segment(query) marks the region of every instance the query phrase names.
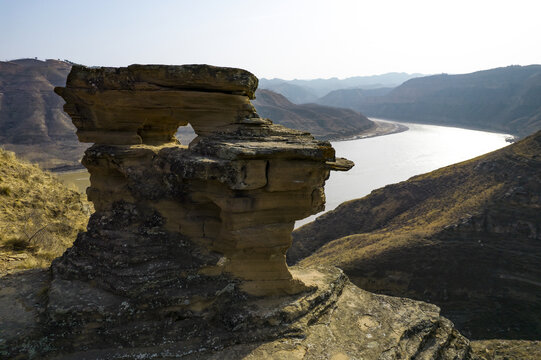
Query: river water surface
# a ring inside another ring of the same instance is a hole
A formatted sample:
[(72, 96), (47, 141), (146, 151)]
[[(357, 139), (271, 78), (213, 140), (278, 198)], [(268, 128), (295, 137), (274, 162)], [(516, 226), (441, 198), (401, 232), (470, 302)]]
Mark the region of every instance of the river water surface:
[[(326, 211), (332, 210), (345, 201), (365, 196), (373, 190), (383, 186), (405, 180), (413, 176), (427, 172), (481, 155), (508, 145), (506, 139), (509, 135), (496, 133), (441, 126), (404, 123), (410, 130), (394, 134), (362, 139), (332, 142), (338, 157), (344, 157), (355, 162), (355, 167), (347, 172), (331, 172), (331, 176), (326, 183), (325, 190), (327, 202)], [(89, 184), (88, 175), (86, 171), (58, 174), (62, 181), (68, 184), (74, 185), (83, 193)], [(296, 227), (314, 220), (319, 214), (297, 222)]]
[[(497, 133), (423, 124), (401, 123), (408, 126), (409, 130), (394, 134), (363, 139), (344, 141), (332, 142), (337, 157), (344, 157), (355, 162), (355, 166), (347, 172), (332, 172), (325, 185), (326, 201), (326, 211), (332, 210), (345, 201), (365, 196), (375, 189), (405, 180), (413, 176), (431, 171), (448, 165), (467, 160), (503, 147), (510, 144), (506, 140), (510, 135)], [(296, 227), (313, 220), (324, 212), (297, 222)]]

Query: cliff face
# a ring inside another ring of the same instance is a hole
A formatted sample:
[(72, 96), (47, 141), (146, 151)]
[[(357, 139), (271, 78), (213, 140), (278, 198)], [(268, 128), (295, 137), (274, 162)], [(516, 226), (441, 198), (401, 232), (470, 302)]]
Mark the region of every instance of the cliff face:
[(541, 322), (538, 315), (541, 311), (540, 272), (538, 264), (541, 259), (541, 175), (541, 131), (522, 141), (492, 153), (376, 190), (364, 198), (347, 202), (313, 222), (295, 231), (293, 245), (288, 254), (291, 264), (307, 256), (300, 264), (332, 264), (344, 269), (353, 282), (365, 289), (385, 294), (410, 297), (437, 304), (461, 331), (475, 338), (513, 338), (536, 339), (541, 331)]
[(63, 86), (71, 68), (70, 64), (62, 61), (52, 60), (42, 61), (30, 59), (23, 59), (6, 62), (0, 62), (0, 143), (4, 148), (14, 151), (20, 156), (33, 162), (37, 162), (46, 169), (60, 169), (80, 166), (79, 161), (84, 151), (87, 146), (78, 142), (74, 134), (75, 129), (68, 115), (62, 111), (62, 100), (53, 92), (54, 86)]
[[(73, 66), (65, 88), (55, 89), (66, 101), (65, 109), (76, 124), (78, 139), (94, 143), (82, 160), (92, 176), (88, 194), (96, 209), (88, 224), (88, 232), (80, 233), (72, 248), (52, 264), (50, 274), (36, 272), (3, 278), (0, 296), (0, 354), (11, 358), (19, 354), (62, 359), (135, 358), (236, 359), (285, 358), (318, 359), (353, 357), (378, 358), (417, 358), (468, 359), (471, 351), (468, 341), (457, 332), (448, 320), (441, 318), (437, 307), (405, 299), (397, 299), (367, 293), (351, 285), (340, 270), (329, 268), (288, 268), (284, 260), (294, 221), (317, 211), (324, 205), (323, 185), (331, 170), (347, 170), (354, 164), (344, 159), (336, 159), (330, 143), (316, 140), (308, 134), (279, 126), (259, 117), (251, 103), (258, 79), (244, 70), (197, 65), (181, 66), (132, 66), (125, 68), (88, 68)], [(198, 136), (188, 147), (175, 142), (174, 131), (190, 122)]]

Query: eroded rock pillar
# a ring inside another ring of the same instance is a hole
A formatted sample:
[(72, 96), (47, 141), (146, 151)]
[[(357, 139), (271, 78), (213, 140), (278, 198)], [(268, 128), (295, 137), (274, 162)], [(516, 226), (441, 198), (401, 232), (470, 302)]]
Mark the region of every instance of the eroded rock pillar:
[[(129, 296), (144, 296), (145, 292), (163, 292), (169, 296), (188, 296), (190, 289), (199, 288), (198, 299), (204, 303), (201, 288), (213, 295), (229, 281), (238, 282), (242, 290), (253, 295), (289, 294), (304, 291), (304, 284), (293, 278), (286, 265), (285, 254), (290, 244), (294, 222), (322, 210), (325, 202), (323, 187), (330, 170), (348, 170), (353, 164), (347, 160), (335, 158), (334, 150), (327, 141), (316, 141), (310, 134), (285, 128), (259, 117), (251, 103), (257, 86), (257, 78), (245, 70), (198, 65), (172, 66), (150, 65), (133, 65), (126, 68), (88, 68), (74, 65), (64, 88), (55, 89), (66, 101), (65, 110), (73, 119), (80, 141), (95, 143), (86, 153), (83, 162), (91, 174), (91, 185), (87, 191), (89, 199), (95, 203), (96, 212), (91, 218), (87, 232), (79, 236), (72, 249), (52, 266), (56, 277), (67, 279), (91, 280), (100, 287)], [(174, 137), (177, 128), (190, 123), (198, 137), (188, 145), (179, 144)]]

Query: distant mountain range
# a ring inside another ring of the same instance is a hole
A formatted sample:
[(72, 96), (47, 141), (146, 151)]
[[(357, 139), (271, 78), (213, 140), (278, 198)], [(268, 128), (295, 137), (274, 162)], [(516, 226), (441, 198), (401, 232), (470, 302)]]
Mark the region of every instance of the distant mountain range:
[(293, 232), (293, 244), (287, 254), (289, 263), (299, 262), (303, 265), (334, 265), (343, 269), (353, 282), (361, 288), (378, 293), (423, 300), (441, 306), (443, 314), (452, 320), (461, 332), (475, 339), (505, 338), (538, 340), (541, 333), (541, 216), (541, 130), (519, 142), (483, 156), (412, 178), (406, 181), (375, 190), (366, 197), (347, 202)]
[(541, 129), (541, 65), (531, 65), (529, 66), (512, 66), (459, 75), (435, 75), (412, 79), (393, 89), (382, 89), (380, 93), (373, 93), (351, 89), (345, 89), (334, 91), (316, 101), (321, 104), (344, 107), (359, 111), (368, 116), (397, 120), (507, 132), (521, 136), (525, 136)]
[(292, 102), (297, 104), (314, 102), (332, 91), (342, 89), (375, 89), (383, 87), (395, 87), (410, 79), (422, 76), (422, 74), (395, 73), (397, 72), (379, 75), (369, 76), (360, 76), (343, 79), (334, 78), (326, 79), (300, 80), (266, 79), (264, 78), (260, 79), (259, 88), (271, 90), (285, 96)]
[(357, 135), (364, 131), (370, 129), (375, 124), (363, 115), (353, 110), (326, 106), (315, 104), (308, 104), (298, 105), (291, 102), (282, 95), (269, 90), (256, 90), (256, 100), (252, 102), (256, 108), (259, 115), (263, 117), (269, 118), (274, 122), (298, 130), (308, 130), (316, 137), (322, 139), (337, 139)]

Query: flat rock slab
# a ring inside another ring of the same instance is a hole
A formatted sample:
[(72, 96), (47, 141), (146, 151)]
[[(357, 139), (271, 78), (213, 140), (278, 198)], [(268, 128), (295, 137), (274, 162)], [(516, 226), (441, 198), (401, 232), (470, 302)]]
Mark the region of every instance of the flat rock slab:
[[(313, 290), (301, 295), (253, 298), (243, 305), (245, 310), (238, 314), (245, 319), (227, 335), (202, 345), (201, 341), (187, 335), (184, 340), (156, 345), (138, 346), (137, 341), (130, 347), (89, 348), (83, 351), (41, 352), (39, 348), (31, 348), (25, 356), (42, 359), (166, 359), (170, 358), (195, 359), (432, 359), (471, 359), (469, 341), (455, 329), (450, 321), (440, 316), (438, 307), (418, 301), (369, 293), (352, 285), (339, 269), (309, 268), (292, 267), (292, 273)], [(14, 358), (5, 344), (14, 340), (39, 336), (41, 328), (48, 325), (42, 314), (47, 302), (43, 289), (49, 286), (49, 274), (45, 271), (31, 271), (0, 278), (0, 332), (2, 340), (0, 344), (0, 355)], [(136, 337), (137, 328), (145, 324), (130, 323), (129, 327)], [(190, 328), (176, 330), (189, 334)]]

